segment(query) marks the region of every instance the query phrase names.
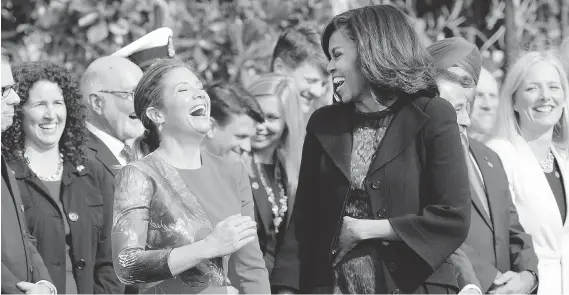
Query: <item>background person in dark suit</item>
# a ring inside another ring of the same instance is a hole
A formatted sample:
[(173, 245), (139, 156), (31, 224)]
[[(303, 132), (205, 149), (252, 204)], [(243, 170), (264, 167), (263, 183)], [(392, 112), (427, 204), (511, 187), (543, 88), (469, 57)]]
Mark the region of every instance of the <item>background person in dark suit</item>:
[(471, 186), (472, 209), (469, 235), (461, 248), (467, 255), (472, 264), (479, 281), (483, 293), (493, 293), (498, 288), (506, 288), (520, 294), (531, 292), (537, 285), (537, 264), (538, 260), (533, 247), (531, 236), (525, 232), (519, 221), (518, 215), (509, 192), (508, 181), (501, 162), (497, 154), (483, 144), (466, 136), (466, 131), (470, 124), (469, 111), (469, 105), (464, 88), (460, 84), (460, 77), (444, 70), (438, 70), (437, 81), (441, 96), (449, 101), (455, 109), (465, 151)]
[[(1, 189), (2, 199), (2, 214), (1, 247), (2, 251), (1, 260), (2, 264), (1, 275), (1, 293), (16, 293), (55, 294), (57, 289), (48, 281), (51, 281), (48, 271), (39, 253), (31, 242), (26, 229), (23, 207), (19, 192), (18, 186), (12, 172), (8, 167), (2, 154), (1, 162), (2, 166), (2, 185)], [(2, 102), (1, 107), (2, 115), (1, 122), (2, 132), (6, 131), (12, 124), (15, 111), (13, 107), (20, 102), (20, 98), (16, 92), (17, 85), (14, 81), (11, 68), (5, 56), (1, 57), (1, 88)]]
[(343, 103), (320, 108), (310, 118), (303, 150), (297, 196), (290, 225), (285, 234), (284, 243), (277, 256), (271, 280), (276, 285), (306, 293), (318, 292), (367, 293), (445, 293), (458, 291), (455, 267), (444, 261), (463, 243), (467, 235), (470, 217), (468, 177), (462, 154), (455, 113), (449, 103), (438, 97), (431, 58), (421, 44), (405, 15), (392, 5), (377, 5), (351, 10), (336, 16), (325, 28), (321, 45), (329, 60), (328, 69), (333, 77), (336, 100)]

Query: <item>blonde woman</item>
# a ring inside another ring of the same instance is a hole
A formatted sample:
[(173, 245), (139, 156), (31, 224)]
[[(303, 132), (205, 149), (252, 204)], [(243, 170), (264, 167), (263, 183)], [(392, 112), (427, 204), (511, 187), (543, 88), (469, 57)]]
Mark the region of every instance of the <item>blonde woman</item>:
[(569, 127), (568, 106), (569, 88), (566, 74), (557, 56), (549, 52), (528, 52), (521, 55), (510, 69), (505, 79), (501, 95), (501, 103), (498, 109), (497, 136), (489, 145), (501, 156), (510, 184), (511, 194), (519, 215), (520, 221), (526, 232), (532, 235), (535, 250), (539, 260), (538, 269), (539, 281), (538, 294), (569, 294), (569, 225), (567, 221), (567, 197), (569, 193), (569, 161), (567, 152), (569, 144)]
[(293, 80), (286, 75), (270, 73), (262, 76), (248, 87), (248, 91), (258, 101), (264, 115), (264, 122), (256, 124), (256, 132), (251, 141), (251, 156), (246, 160), (250, 166), (250, 177), (255, 204), (259, 240), (269, 274), (273, 267), (275, 254), (278, 248), (290, 216), (296, 190), (302, 150), (302, 145), (305, 134), (305, 119), (300, 117), (302, 105)]

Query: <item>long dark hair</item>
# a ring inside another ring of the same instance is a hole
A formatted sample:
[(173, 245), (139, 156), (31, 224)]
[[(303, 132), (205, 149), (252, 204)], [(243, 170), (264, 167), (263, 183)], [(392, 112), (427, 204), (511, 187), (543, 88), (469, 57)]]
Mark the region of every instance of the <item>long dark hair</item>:
[(157, 59), (146, 71), (137, 85), (134, 91), (134, 107), (136, 115), (141, 121), (145, 129), (143, 135), (136, 139), (133, 144), (134, 148), (135, 157), (138, 158), (144, 157), (158, 148), (160, 144), (160, 139), (158, 127), (147, 115), (146, 111), (149, 107), (162, 108), (164, 100), (164, 85), (163, 80), (168, 72), (176, 68), (184, 67), (193, 72), (190, 66), (179, 60), (175, 59)]
[(332, 59), (328, 50), (330, 37), (336, 30), (340, 30), (347, 37), (354, 41), (356, 45), (358, 66), (366, 79), (370, 82), (371, 88), (384, 103), (402, 94), (410, 94), (414, 96), (426, 96), (431, 97), (436, 96), (438, 92), (434, 78), (434, 71), (433, 60), (423, 45), (404, 13), (394, 6), (388, 5), (376, 5), (350, 10), (336, 16), (326, 25), (322, 36), (321, 45), (328, 59)]
[(2, 133), (2, 152), (8, 161), (24, 160), (24, 149), (25, 137), (24, 128), (22, 123), (24, 118), (22, 107), (28, 100), (30, 91), (37, 82), (44, 80), (57, 84), (62, 92), (66, 109), (66, 123), (63, 132), (59, 141), (59, 150), (65, 161), (71, 163), (75, 166), (83, 165), (85, 161), (86, 157), (82, 148), (87, 139), (86, 134), (85, 120), (86, 116), (85, 108), (82, 102), (82, 96), (79, 90), (77, 82), (67, 69), (62, 66), (50, 62), (42, 61), (28, 62), (17, 65), (13, 68), (14, 80), (19, 83), (18, 95), (21, 99), (20, 104), (15, 107), (15, 114), (13, 123), (9, 129)]

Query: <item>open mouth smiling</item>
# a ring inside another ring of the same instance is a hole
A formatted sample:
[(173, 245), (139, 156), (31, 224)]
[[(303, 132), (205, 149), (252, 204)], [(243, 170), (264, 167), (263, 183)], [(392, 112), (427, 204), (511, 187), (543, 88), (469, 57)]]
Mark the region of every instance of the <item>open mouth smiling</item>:
[(345, 80), (345, 78), (343, 77), (334, 77), (332, 82), (333, 82), (334, 97), (337, 101), (341, 101), (341, 96), (338, 92), (338, 89), (344, 84)]
[(190, 110), (190, 114), (191, 116), (195, 116), (199, 117), (207, 115), (206, 114), (206, 110), (207, 110), (205, 105), (204, 104), (200, 104), (200, 105), (194, 107)]

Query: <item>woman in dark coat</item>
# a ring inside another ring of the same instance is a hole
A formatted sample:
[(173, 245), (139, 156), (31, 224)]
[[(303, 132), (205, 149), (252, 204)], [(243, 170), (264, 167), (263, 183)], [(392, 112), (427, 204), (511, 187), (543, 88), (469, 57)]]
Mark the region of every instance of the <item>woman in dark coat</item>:
[(90, 161), (82, 148), (85, 141), (85, 114), (76, 82), (65, 68), (48, 62), (30, 62), (14, 67), (15, 80), (20, 84), (18, 92), (22, 102), (16, 108), (14, 123), (2, 136), (2, 151), (14, 172), (21, 195), (28, 230), (37, 241), (37, 248), (59, 293), (65, 294), (122, 293), (123, 289), (114, 271), (112, 262), (110, 233), (112, 224), (113, 188), (114, 179), (108, 177), (99, 161)]
[(460, 246), (467, 236), (470, 217), (470, 193), (466, 167), (463, 160), (455, 112), (451, 105), (439, 97), (433, 77), (432, 61), (404, 14), (392, 6), (380, 5), (351, 10), (337, 16), (326, 26), (322, 39), (322, 46), (329, 60), (328, 70), (333, 77), (335, 100), (340, 103), (317, 110), (309, 121), (304, 146), (296, 201), (290, 226), (287, 231), (272, 274), (272, 282), (283, 291), (351, 293), (445, 293), (458, 291), (454, 267), (445, 261)]

